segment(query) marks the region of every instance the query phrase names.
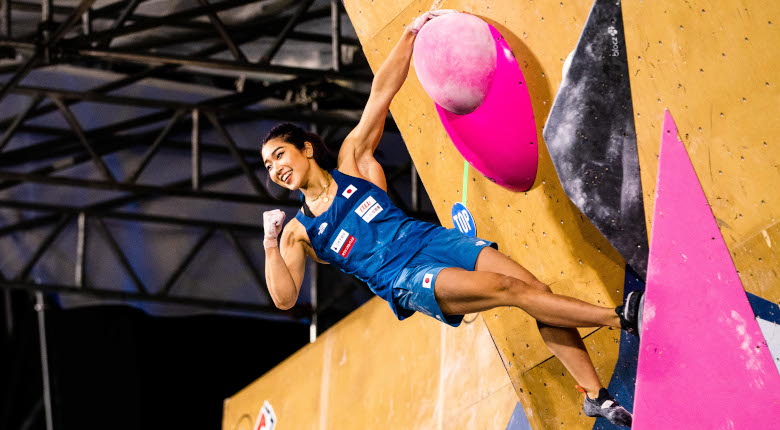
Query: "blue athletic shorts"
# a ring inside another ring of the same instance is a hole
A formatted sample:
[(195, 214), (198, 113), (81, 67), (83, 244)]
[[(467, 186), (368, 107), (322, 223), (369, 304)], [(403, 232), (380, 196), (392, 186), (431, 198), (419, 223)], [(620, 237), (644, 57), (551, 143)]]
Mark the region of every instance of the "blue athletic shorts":
[(444, 315), (435, 298), (434, 291), (437, 277), (442, 268), (457, 267), (469, 270), (474, 270), (479, 253), (488, 246), (498, 249), (497, 244), (481, 239), (464, 235), (459, 230), (441, 228), (432, 236), (430, 241), (420, 250), (400, 272), (392, 285), (392, 294), (398, 319), (402, 320), (417, 312), (433, 317), (452, 326), (457, 327), (463, 319), (463, 315)]

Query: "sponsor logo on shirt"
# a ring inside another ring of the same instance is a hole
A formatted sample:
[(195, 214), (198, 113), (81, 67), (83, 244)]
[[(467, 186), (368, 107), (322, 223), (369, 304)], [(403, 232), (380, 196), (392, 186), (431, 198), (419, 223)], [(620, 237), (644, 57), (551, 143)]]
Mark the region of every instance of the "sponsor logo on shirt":
[(430, 288), (432, 287), (433, 279), (433, 274), (427, 273), (424, 276), (423, 283), (423, 287), (426, 288)]
[(318, 231), (318, 235), (320, 235), (324, 232), (328, 225), (328, 223), (326, 222), (324, 222), (319, 226)]
[(339, 253), (342, 257), (347, 258), (353, 247), (355, 242), (356, 242), (356, 238), (353, 236), (349, 236), (346, 242)]
[(486, 242), (482, 240), (475, 242), (476, 247), (477, 246), (487, 245), (486, 244)]
[(334, 241), (330, 248), (332, 250), (340, 255), (345, 258), (348, 256), (355, 244), (356, 238), (344, 230), (341, 230)]
[(383, 208), (377, 203), (371, 207), (366, 214), (362, 217), (367, 223), (374, 219), (383, 209)]
[(355, 192), (357, 189), (354, 185), (350, 184), (345, 190), (342, 194), (345, 198), (349, 199)]
[(369, 196), (357, 207), (358, 208), (354, 211), (359, 215), (357, 216), (363, 217), (368, 210), (376, 203), (376, 201), (373, 197)]
[(360, 204), (354, 212), (363, 219), (367, 223), (374, 219), (383, 209), (379, 203), (378, 204), (373, 197), (369, 196)]

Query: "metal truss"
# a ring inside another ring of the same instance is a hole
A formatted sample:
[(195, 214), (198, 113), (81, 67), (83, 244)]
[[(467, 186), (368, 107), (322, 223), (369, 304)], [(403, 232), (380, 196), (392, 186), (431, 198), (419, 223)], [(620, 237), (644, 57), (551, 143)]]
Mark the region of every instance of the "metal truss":
[[(340, 0), (192, 0), (188, 2), (66, 0), (0, 1), (0, 73), (8, 76), (0, 85), (0, 101), (25, 100), (12, 113), (0, 112), (0, 210), (19, 214), (15, 222), (0, 226), (0, 239), (25, 233), (38, 233), (42, 238), (19, 267), (2, 267), (0, 278), (8, 338), (12, 338), (14, 322), (10, 290), (33, 292), (39, 319), (44, 388), (41, 401), (32, 406), (31, 417), (44, 412), (47, 430), (53, 427), (46, 346), (44, 294), (66, 294), (102, 299), (173, 304), (209, 310), (249, 313), (260, 318), (286, 319), (310, 325), (312, 339), (318, 334), (318, 318), (364, 286), (349, 276), (333, 279), (333, 274), (309, 267), (310, 302), (283, 312), (273, 307), (259, 264), (241, 242), (242, 237), (262, 235), (262, 225), (236, 221), (219, 221), (185, 211), (174, 215), (152, 212), (144, 203), (183, 199), (217, 207), (226, 204), (245, 205), (259, 209), (265, 207), (298, 208), (295, 197), (271, 188), (257, 150), (240, 145), (230, 128), (269, 121), (293, 121), (320, 133), (328, 147), (336, 151), (346, 133), (357, 124), (373, 77), (356, 39), (343, 29), (344, 12)], [(207, 244), (219, 237), (226, 239), (257, 290), (256, 302), (212, 300), (177, 294), (175, 285)], [(147, 285), (136, 271), (137, 264), (105, 223), (110, 221), (177, 226), (193, 235), (189, 248), (161, 285)], [(437, 222), (432, 210), (423, 210), (424, 193), (407, 153), (394, 155), (393, 167), (386, 166), (389, 193), (397, 205), (416, 218)], [(77, 230), (75, 279), (38, 282), (31, 276), (66, 230)], [(61, 65), (112, 74), (117, 79), (82, 89), (22, 84), (35, 70)], [(203, 86), (219, 90), (221, 95), (196, 102), (181, 102), (162, 97), (121, 95), (146, 80)], [(99, 242), (130, 281), (132, 289), (92, 283), (87, 233), (91, 243)], [(63, 203), (20, 198), (15, 191), (27, 185), (49, 190), (76, 189), (101, 198)], [(137, 115), (105, 125), (91, 126), (79, 108), (93, 104), (137, 108)], [(177, 155), (190, 173), (172, 180), (148, 182), (147, 177), (161, 153)], [(289, 44), (329, 51), (329, 63), (312, 66), (279, 61)], [(218, 185), (243, 177), (250, 186), (228, 191)], [(121, 170), (107, 164), (105, 157), (129, 153), (142, 155), (122, 158)], [(39, 121), (53, 113), (64, 119), (67, 129)], [(232, 166), (206, 170), (205, 166), (213, 159), (232, 160)], [(46, 137), (24, 146), (15, 142), (23, 133)], [(327, 31), (314, 30), (312, 24), (327, 20)], [(398, 134), (393, 121), (386, 121), (388, 135)], [(176, 10), (158, 10), (175, 3)], [(73, 169), (91, 174), (72, 174)]]
[[(298, 207), (297, 201), (288, 197), (274, 199), (263, 178), (258, 152), (239, 147), (226, 126), (267, 120), (299, 122), (322, 132), (328, 146), (336, 150), (341, 136), (357, 123), (372, 75), (360, 53), (347, 64), (342, 57), (343, 46), (358, 47), (357, 39), (342, 36), (342, 7), (339, 1), (295, 1), (278, 13), (257, 15), (228, 25), (220, 15), (258, 2), (254, 0), (193, 0), (188, 8), (161, 15), (138, 13), (148, 1), (115, 2), (97, 8), (94, 0), (71, 1), (72, 6), (55, 5), (51, 0), (3, 2), (0, 53), (19, 61), (7, 69), (12, 74), (0, 87), (0, 102), (10, 94), (25, 96), (27, 103), (14, 115), (0, 118), (0, 192), (26, 184), (121, 192), (124, 196), (85, 205), (57, 205), (0, 197), (0, 207), (35, 212), (34, 216), (0, 228), (0, 236), (54, 226), (52, 238), (64, 222), (87, 218), (100, 227), (104, 218), (120, 218), (141, 223), (159, 222), (202, 227), (208, 232), (232, 235), (237, 231), (261, 233), (257, 227), (190, 218), (185, 214), (177, 218), (149, 213), (131, 213), (118, 208), (143, 201), (176, 197), (218, 203), (227, 202), (261, 206)], [(84, 90), (70, 90), (19, 84), (36, 68), (63, 64), (122, 73), (122, 78)], [(174, 82), (204, 83), (231, 93), (195, 103), (179, 102), (161, 98), (135, 97), (111, 94), (148, 78)], [(409, 213), (422, 219), (435, 220), (434, 214), (419, 212), (418, 181), (410, 161), (388, 172), (389, 194)], [(151, 109), (156, 111), (105, 126), (88, 129), (72, 107), (86, 102)], [(162, 149), (178, 151), (190, 166), (190, 176), (165, 184), (140, 183), (139, 178)], [(287, 42), (330, 45), (332, 62), (326, 67), (316, 68), (276, 64), (274, 60)], [(40, 256), (36, 254), (16, 276), (6, 276), (0, 286), (99, 295), (98, 289), (69, 285), (36, 285), (25, 277)], [(129, 174), (117, 178), (102, 157), (143, 146), (145, 155), (135, 160)], [(243, 176), (251, 185), (250, 192), (214, 191), (208, 186)], [(235, 161), (236, 167), (203, 174), (203, 162), (210, 157), (227, 155)], [(5, 149), (20, 132), (51, 136), (47, 140), (11, 150)], [(69, 129), (30, 123), (34, 119), (56, 111), (66, 120)], [(167, 302), (186, 299), (147, 294), (143, 285), (127, 299)], [(296, 29), (305, 23), (330, 18), (330, 34)], [(69, 168), (90, 165), (100, 176), (87, 178), (64, 174)], [(15, 25), (15, 18), (41, 12), (37, 28)], [(105, 238), (127, 270), (132, 267), (127, 258), (108, 234)], [(161, 54), (167, 47), (191, 45), (186, 55)], [(246, 47), (263, 38), (268, 41), (261, 52), (247, 53)], [(202, 135), (207, 130), (214, 131), (220, 142), (203, 142)], [(171, 137), (190, 131), (190, 142)], [(267, 295), (261, 276), (255, 273), (262, 294)], [(206, 307), (232, 306), (236, 304), (201, 303)], [(393, 122), (388, 120), (386, 131), (396, 132)], [(50, 241), (43, 242), (39, 251), (44, 254)], [(136, 283), (139, 279), (130, 269), (128, 273)], [(395, 182), (412, 183), (399, 189)], [(30, 163), (36, 168), (17, 169)], [(223, 52), (229, 59), (214, 58)], [(276, 311), (256, 308), (261, 313)], [(311, 313), (302, 319), (311, 321)]]
[[(1, 274), (3, 288), (23, 288), (46, 292), (65, 293), (97, 298), (116, 299), (146, 302), (173, 303), (214, 310), (248, 312), (279, 316), (299, 320), (310, 320), (312, 309), (307, 305), (300, 305), (288, 311), (281, 311), (272, 306), (178, 296), (171, 294), (174, 285), (207, 243), (218, 233), (227, 237), (256, 284), (260, 296), (271, 302), (264, 279), (239, 239), (240, 234), (262, 234), (262, 228), (249, 224), (227, 223), (160, 215), (156, 216), (118, 211), (92, 212), (74, 207), (3, 201), (3, 206), (36, 211), (54, 211), (61, 213), (54, 225), (16, 275)], [(152, 223), (198, 227), (202, 232), (193, 246), (189, 249), (180, 263), (170, 274), (165, 283), (151, 292), (151, 288), (143, 282), (120, 245), (105, 223), (106, 218), (143, 223)], [(29, 278), (32, 270), (69, 224), (77, 224), (78, 231), (77, 268), (75, 282), (71, 285), (33, 283)], [(100, 235), (135, 286), (135, 291), (121, 291), (88, 284), (86, 265), (88, 250), (86, 244), (87, 224), (93, 224)]]

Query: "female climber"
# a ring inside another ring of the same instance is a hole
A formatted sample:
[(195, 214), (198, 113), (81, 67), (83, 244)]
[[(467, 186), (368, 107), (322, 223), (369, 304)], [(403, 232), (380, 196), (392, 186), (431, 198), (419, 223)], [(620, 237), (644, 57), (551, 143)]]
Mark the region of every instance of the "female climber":
[(633, 331), (635, 306), (625, 312), (593, 305), (571, 297), (555, 294), (526, 269), (497, 250), (494, 243), (410, 218), (392, 204), (386, 192), (387, 184), (384, 172), (373, 155), (381, 137), (390, 103), (408, 75), (415, 36), (427, 20), (449, 11), (425, 12), (405, 29), (399, 41), (375, 75), (368, 100), (358, 125), (344, 139), (334, 166), (320, 138), (291, 124), (278, 125), (262, 141), (261, 155), (271, 179), (285, 189), (302, 191), (304, 201), (301, 211), (282, 229), (285, 213), (277, 209), (264, 213), (264, 237), (266, 281), (275, 305), (284, 310), (295, 305), (303, 281), (306, 256), (322, 263), (329, 263), (367, 283), (373, 292), (387, 301), (398, 318), (403, 319), (418, 311), (453, 326), (459, 325), (464, 314), (484, 311), (501, 306), (516, 306), (536, 318), (543, 341), (566, 367), (585, 392), (584, 411), (589, 416), (602, 416), (616, 424), (630, 426), (632, 415), (614, 400), (602, 385), (576, 328), (609, 326)]

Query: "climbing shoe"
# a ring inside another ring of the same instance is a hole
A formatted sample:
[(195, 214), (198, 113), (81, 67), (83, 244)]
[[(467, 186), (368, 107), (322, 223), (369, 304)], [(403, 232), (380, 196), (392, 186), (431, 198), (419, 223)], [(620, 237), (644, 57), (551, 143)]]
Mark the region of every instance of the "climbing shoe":
[(606, 388), (601, 388), (598, 397), (594, 399), (589, 398), (586, 394), (583, 409), (584, 413), (590, 417), (604, 417), (613, 424), (623, 426), (631, 427), (632, 423), (632, 414), (617, 402), (608, 392)]
[(644, 303), (644, 290), (637, 290), (629, 293), (623, 305), (618, 306), (615, 310), (620, 319), (622, 329), (638, 337), (641, 331), (641, 325)]

